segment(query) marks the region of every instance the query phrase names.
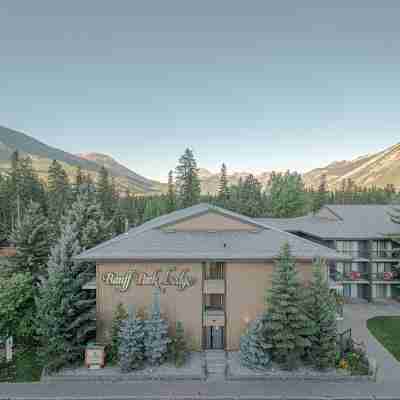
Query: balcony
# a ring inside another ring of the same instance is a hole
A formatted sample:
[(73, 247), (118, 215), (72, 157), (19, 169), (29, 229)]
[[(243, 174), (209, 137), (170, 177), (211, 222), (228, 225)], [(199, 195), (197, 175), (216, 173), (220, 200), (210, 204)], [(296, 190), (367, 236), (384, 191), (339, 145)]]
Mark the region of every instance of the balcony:
[(337, 271), (331, 271), (329, 276), (331, 280), (335, 282), (352, 281), (356, 282), (365, 281), (383, 281), (387, 282), (394, 281), (399, 281), (400, 277), (397, 271), (392, 271), (376, 273), (359, 272), (355, 271), (344, 273)]
[(362, 259), (375, 260), (384, 259), (388, 260), (393, 259), (400, 259), (400, 249), (394, 249), (372, 250), (368, 250), (365, 249), (361, 250), (337, 250), (339, 253), (344, 254), (353, 258), (354, 259)]
[(203, 325), (204, 327), (213, 326), (224, 326), (225, 324), (225, 312), (223, 308), (211, 307), (207, 307), (203, 313)]
[(204, 280), (203, 287), (203, 293), (206, 294), (224, 294), (225, 292), (225, 281), (222, 279), (206, 279), (208, 280)]

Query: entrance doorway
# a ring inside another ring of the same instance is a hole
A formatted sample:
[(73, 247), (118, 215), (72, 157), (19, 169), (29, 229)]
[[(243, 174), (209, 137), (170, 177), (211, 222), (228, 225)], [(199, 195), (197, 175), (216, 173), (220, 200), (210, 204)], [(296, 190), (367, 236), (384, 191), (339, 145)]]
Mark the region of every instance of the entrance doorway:
[(210, 326), (205, 328), (205, 348), (208, 349), (219, 350), (223, 350), (224, 348), (224, 327), (218, 326)]

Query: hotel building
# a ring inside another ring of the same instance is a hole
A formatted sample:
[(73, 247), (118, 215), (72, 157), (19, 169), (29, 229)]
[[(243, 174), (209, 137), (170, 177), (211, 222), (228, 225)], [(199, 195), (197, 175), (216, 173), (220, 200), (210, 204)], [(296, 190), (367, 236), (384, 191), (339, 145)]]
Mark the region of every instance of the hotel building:
[[(97, 341), (102, 342), (109, 341), (113, 314), (120, 301), (128, 308), (133, 304), (137, 310), (150, 310), (154, 286), (161, 289), (161, 311), (173, 330), (176, 321), (182, 321), (191, 349), (219, 349), (238, 350), (240, 337), (249, 322), (265, 309), (265, 294), (270, 287), (277, 257), (282, 246), (288, 241), (293, 256), (296, 260), (300, 278), (305, 282), (311, 278), (313, 260), (318, 257), (323, 258), (332, 265), (346, 265), (353, 262), (354, 256), (318, 243), (319, 238), (289, 229), (282, 229), (276, 221), (249, 218), (208, 204), (201, 204), (159, 217), (82, 253), (76, 259), (96, 262), (96, 281), (85, 288), (96, 289), (97, 303)], [(325, 219), (334, 219), (329, 213)]]

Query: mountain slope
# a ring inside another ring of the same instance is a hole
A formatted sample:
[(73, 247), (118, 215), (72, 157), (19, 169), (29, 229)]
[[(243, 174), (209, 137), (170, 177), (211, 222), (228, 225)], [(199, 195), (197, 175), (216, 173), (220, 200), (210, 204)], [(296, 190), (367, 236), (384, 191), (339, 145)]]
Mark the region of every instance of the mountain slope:
[(118, 163), (110, 157), (104, 155), (102, 161), (100, 157), (97, 159), (84, 158), (47, 145), (26, 134), (4, 127), (0, 126), (0, 170), (6, 170), (10, 165), (10, 158), (13, 152), (17, 150), (24, 156), (31, 156), (34, 167), (41, 177), (47, 179), (47, 170), (53, 159), (61, 162), (71, 180), (75, 175), (77, 166), (80, 166), (84, 172), (90, 174), (95, 180), (102, 165), (104, 165), (110, 170), (110, 174), (114, 177), (118, 186), (121, 190), (128, 189), (136, 193), (146, 194), (153, 193), (158, 193), (162, 191), (165, 185), (148, 179), (139, 175)]
[[(208, 193), (213, 194), (217, 193), (219, 184), (220, 177), (220, 173), (213, 173), (205, 169), (201, 168), (199, 171), (199, 176), (201, 183), (201, 188), (203, 193)], [(227, 176), (228, 182), (230, 184), (238, 184), (239, 180), (244, 179), (251, 173), (243, 171), (244, 172), (236, 172)], [(270, 178), (271, 172), (264, 172), (259, 174), (253, 174), (262, 185), (264, 188), (268, 183)]]
[(323, 174), (326, 175), (328, 186), (332, 188), (340, 187), (342, 180), (350, 179), (360, 186), (371, 186), (375, 185), (382, 188), (388, 184), (393, 184), (396, 188), (400, 188), (400, 142), (378, 153), (367, 155), (348, 161), (337, 161), (330, 164), (325, 167), (312, 170), (303, 175), (303, 179), (306, 185), (316, 187), (319, 183)]

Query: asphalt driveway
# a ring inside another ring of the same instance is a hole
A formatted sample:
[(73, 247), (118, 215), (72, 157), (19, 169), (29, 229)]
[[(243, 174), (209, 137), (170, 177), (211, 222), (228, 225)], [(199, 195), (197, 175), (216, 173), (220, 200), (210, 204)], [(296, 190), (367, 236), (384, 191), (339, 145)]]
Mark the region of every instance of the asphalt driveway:
[[(376, 316), (400, 316), (400, 303), (393, 302), (378, 304), (373, 303), (363, 304), (346, 304), (344, 307), (344, 320), (339, 322), (339, 326), (340, 332), (351, 327), (354, 340), (359, 343), (361, 342), (365, 343), (368, 354), (378, 362), (378, 380), (383, 382), (396, 381), (400, 381), (400, 364), (375, 338), (368, 330), (366, 324), (367, 320)], [(400, 331), (399, 333), (399, 341), (400, 339)]]

